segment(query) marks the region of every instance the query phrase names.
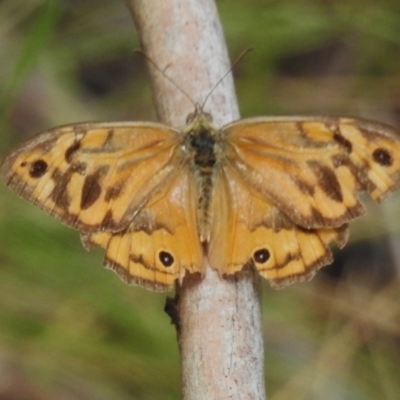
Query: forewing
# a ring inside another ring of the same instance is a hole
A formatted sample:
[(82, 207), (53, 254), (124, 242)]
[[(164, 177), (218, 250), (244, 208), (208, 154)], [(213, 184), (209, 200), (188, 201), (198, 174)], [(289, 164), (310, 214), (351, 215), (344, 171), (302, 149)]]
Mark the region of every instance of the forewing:
[(71, 125), (50, 130), (29, 140), (7, 156), (0, 169), (0, 174), (5, 183), (15, 192), (65, 223), (84, 232), (93, 232), (105, 230), (120, 231), (127, 227), (132, 218), (143, 206), (151, 195), (161, 187), (173, 170), (181, 161), (178, 154), (179, 132), (160, 124), (116, 123), (103, 123)]
[(358, 198), (359, 193), (366, 191), (375, 201), (380, 201), (400, 186), (400, 142), (396, 133), (391, 127), (368, 121), (345, 118), (305, 118), (287, 117), (285, 118), (263, 118), (244, 120), (229, 125), (224, 128), (226, 140), (226, 162), (233, 166), (245, 181), (286, 215), (297, 225), (306, 228), (324, 228), (339, 227), (365, 212)]

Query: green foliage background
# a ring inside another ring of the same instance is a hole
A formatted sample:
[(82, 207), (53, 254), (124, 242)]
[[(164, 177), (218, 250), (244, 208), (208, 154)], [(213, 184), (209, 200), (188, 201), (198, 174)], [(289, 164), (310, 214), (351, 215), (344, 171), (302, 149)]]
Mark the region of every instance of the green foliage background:
[[(1, 185), (0, 190), (0, 399), (180, 399), (179, 362), (175, 332), (163, 310), (165, 296), (123, 284), (116, 275), (102, 267), (102, 250), (85, 253), (76, 233), (19, 199)], [(303, 0), (297, 1), (219, 0), (218, 5), (232, 59), (250, 45), (256, 48), (234, 71), (242, 116), (282, 114), (343, 114), (371, 118), (400, 127), (400, 4), (398, 0)], [(263, 283), (263, 315), (266, 355), (266, 379), (269, 399), (397, 399), (400, 392), (400, 316), (398, 262), (390, 250), (399, 248), (398, 227), (400, 208), (398, 195), (381, 208), (369, 203), (370, 217), (353, 224), (352, 237), (357, 240), (348, 246), (347, 267), (337, 280), (338, 270), (332, 269), (330, 275), (321, 273), (314, 281), (276, 292)], [(1, 0), (0, 5), (0, 150), (3, 154), (26, 137), (53, 126), (88, 120), (155, 120), (149, 82), (143, 60), (132, 53), (139, 46), (132, 21), (123, 1), (74, 0)]]

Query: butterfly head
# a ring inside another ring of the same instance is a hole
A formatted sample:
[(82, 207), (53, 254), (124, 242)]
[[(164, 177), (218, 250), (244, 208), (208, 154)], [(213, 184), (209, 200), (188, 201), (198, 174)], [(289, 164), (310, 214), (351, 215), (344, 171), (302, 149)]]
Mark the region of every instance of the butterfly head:
[(212, 122), (212, 118), (211, 114), (204, 111), (203, 106), (198, 103), (196, 103), (194, 111), (187, 116), (186, 120), (186, 124), (185, 133), (192, 137), (201, 136), (215, 136), (217, 130), (214, 126)]
[(205, 112), (203, 106), (198, 103), (195, 104), (195, 109), (193, 112), (189, 113), (186, 119), (186, 123), (189, 127), (193, 122), (197, 121), (197, 123), (205, 122), (209, 124), (212, 122), (212, 115), (209, 113)]

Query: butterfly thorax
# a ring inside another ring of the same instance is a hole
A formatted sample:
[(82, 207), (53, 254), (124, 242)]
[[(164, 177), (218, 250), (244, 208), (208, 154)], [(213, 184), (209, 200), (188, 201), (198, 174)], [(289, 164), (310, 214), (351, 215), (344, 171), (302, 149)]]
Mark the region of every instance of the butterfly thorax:
[(194, 166), (198, 168), (202, 174), (211, 174), (214, 166), (216, 162), (215, 147), (215, 138), (212, 132), (208, 127), (201, 124), (196, 130), (192, 130), (189, 134), (189, 144), (192, 151), (193, 158), (192, 159)]
[(185, 136), (187, 141), (185, 146), (190, 158), (191, 168), (196, 178), (198, 193), (197, 214), (198, 226), (202, 242), (208, 242), (210, 235), (210, 228), (211, 224), (210, 205), (215, 175), (218, 164), (218, 157), (220, 153), (220, 148), (219, 131), (211, 124), (211, 117), (196, 108), (196, 112), (192, 115), (188, 117), (188, 124), (185, 131)]

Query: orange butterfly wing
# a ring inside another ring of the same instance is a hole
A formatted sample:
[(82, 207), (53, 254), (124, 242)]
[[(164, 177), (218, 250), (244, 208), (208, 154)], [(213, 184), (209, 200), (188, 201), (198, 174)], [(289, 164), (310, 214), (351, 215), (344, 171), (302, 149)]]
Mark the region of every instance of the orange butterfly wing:
[(213, 267), (218, 268), (221, 275), (231, 275), (241, 270), (243, 266), (250, 263), (254, 265), (263, 277), (269, 280), (271, 286), (278, 288), (297, 281), (303, 281), (311, 279), (319, 268), (333, 261), (331, 252), (328, 246), (329, 242), (335, 242), (339, 247), (343, 247), (347, 240), (348, 233), (346, 224), (338, 228), (326, 229), (305, 229), (296, 225), (272, 203), (258, 193), (230, 166), (225, 166), (219, 177), (214, 193), (212, 207), (214, 217), (213, 221), (212, 232), (208, 253), (210, 263)]
[(358, 198), (359, 193), (367, 191), (375, 201), (381, 201), (390, 193), (399, 187), (400, 155), (400, 146), (399, 139), (392, 128), (376, 123), (345, 118), (340, 119), (315, 117), (307, 119), (292, 117), (281, 118), (266, 118), (243, 120), (226, 127), (227, 140), (231, 146), (227, 158), (240, 173), (243, 178), (280, 208), (294, 223), (307, 228), (313, 228), (339, 226), (364, 213), (364, 209)]
[(202, 252), (198, 238), (196, 222), (196, 188), (190, 175), (187, 162), (180, 150), (181, 134), (173, 129), (160, 124), (110, 123), (72, 125), (54, 129), (36, 136), (8, 155), (1, 167), (0, 173), (3, 179), (11, 189), (66, 224), (79, 230), (87, 247), (96, 244), (106, 248), (106, 263), (118, 271), (122, 277), (131, 282), (140, 282), (157, 290), (164, 290), (170, 287), (176, 278), (182, 278), (185, 268), (195, 273), (202, 265)]
[(400, 186), (400, 143), (397, 136), (391, 128), (375, 123), (350, 119), (285, 117), (281, 118), (260, 118), (238, 121), (223, 128), (226, 140), (224, 159), (215, 184), (212, 203), (213, 226), (208, 255), (212, 266), (222, 268), (221, 273), (231, 274), (241, 269), (242, 265), (251, 262), (275, 286), (283, 286), (294, 281), (310, 279), (318, 268), (332, 261), (332, 256), (327, 244), (334, 242), (342, 248), (347, 239), (347, 222), (364, 213), (364, 209), (358, 198), (359, 193), (367, 191), (374, 200), (380, 201)]
[(114, 270), (128, 283), (132, 283), (158, 291), (169, 290), (177, 279), (181, 282), (187, 270), (192, 273), (201, 272), (204, 264), (202, 249), (199, 241), (196, 220), (196, 212), (197, 188), (188, 168), (176, 172), (168, 185), (164, 186), (157, 194), (151, 197), (144, 207), (133, 220), (132, 226), (125, 231), (114, 233), (102, 232), (81, 236), (85, 247), (90, 248), (95, 244), (106, 248), (105, 265)]

